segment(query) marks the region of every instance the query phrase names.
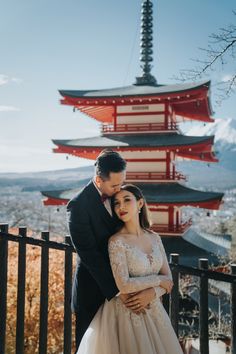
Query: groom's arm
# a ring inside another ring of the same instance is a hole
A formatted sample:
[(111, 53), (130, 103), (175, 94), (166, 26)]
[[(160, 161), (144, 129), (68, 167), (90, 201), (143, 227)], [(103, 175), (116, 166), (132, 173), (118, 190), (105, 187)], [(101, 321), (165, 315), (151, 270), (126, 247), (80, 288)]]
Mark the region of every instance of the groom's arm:
[(74, 200), (70, 201), (67, 207), (69, 219), (69, 227), (71, 239), (74, 246), (83, 264), (87, 269), (96, 281), (105, 297), (109, 300), (113, 298), (119, 291), (116, 285), (111, 269), (110, 265), (105, 259), (103, 254), (99, 250), (97, 246), (95, 238), (90, 222), (88, 211), (88, 206), (86, 198), (82, 198), (78, 201)]

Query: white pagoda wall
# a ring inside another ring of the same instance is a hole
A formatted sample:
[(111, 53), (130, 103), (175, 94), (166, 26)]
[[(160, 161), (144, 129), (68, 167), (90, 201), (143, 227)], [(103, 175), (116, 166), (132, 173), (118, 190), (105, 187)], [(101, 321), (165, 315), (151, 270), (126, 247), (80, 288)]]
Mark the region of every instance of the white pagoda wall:
[[(141, 105), (121, 105), (116, 107), (116, 124), (133, 124), (156, 123), (163, 123), (163, 127), (164, 125), (166, 118), (168, 122), (176, 122), (177, 118), (173, 109), (170, 104), (143, 104), (145, 105), (139, 104)], [(144, 114), (148, 112), (150, 114)], [(134, 113), (138, 113), (137, 115)]]
[(165, 115), (163, 114), (159, 115), (161, 114), (156, 115), (154, 114), (152, 115), (143, 115), (121, 116), (117, 115), (117, 124), (140, 124), (147, 123), (163, 123), (164, 125), (165, 119)]
[(162, 211), (150, 211), (152, 223), (155, 224), (161, 224), (168, 225), (169, 223), (169, 214), (168, 209), (166, 212)]
[(128, 162), (127, 167), (127, 172), (166, 172), (166, 163), (164, 162)]
[[(165, 105), (163, 104), (151, 104), (149, 105), (129, 105), (117, 106), (117, 116), (116, 123), (119, 124), (133, 124), (154, 123), (163, 123), (164, 125), (165, 119)], [(149, 115), (145, 115), (146, 112), (152, 113), (154, 113)], [(135, 115), (136, 112), (139, 113), (138, 115)], [(163, 114), (159, 113), (163, 112)], [(127, 115), (123, 114), (127, 113)], [(132, 115), (128, 114), (132, 113)], [(144, 113), (142, 114), (140, 115), (140, 113)], [(122, 114), (122, 116), (119, 115)]]
[(130, 151), (124, 152), (120, 152), (123, 158), (128, 160), (131, 159), (138, 159), (136, 160), (143, 159), (166, 159), (166, 152), (164, 151), (157, 151), (159, 152), (153, 151)]
[[(160, 211), (158, 208), (155, 210), (150, 210), (150, 215), (152, 223), (152, 224), (156, 224), (167, 229), (168, 231), (169, 227), (177, 226), (177, 212), (178, 214), (178, 225), (181, 226), (182, 222), (181, 212), (181, 208), (175, 207), (174, 207), (172, 223), (171, 222), (171, 212), (167, 206), (162, 206)], [(166, 209), (166, 211), (163, 211), (163, 209)]]

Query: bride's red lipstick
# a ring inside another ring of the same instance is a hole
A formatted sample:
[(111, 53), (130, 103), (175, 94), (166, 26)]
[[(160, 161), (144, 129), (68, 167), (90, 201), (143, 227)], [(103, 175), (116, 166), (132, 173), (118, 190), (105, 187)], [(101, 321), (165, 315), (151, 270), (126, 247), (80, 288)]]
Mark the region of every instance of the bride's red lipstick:
[(126, 212), (120, 212), (119, 215), (122, 216), (126, 215), (128, 213)]

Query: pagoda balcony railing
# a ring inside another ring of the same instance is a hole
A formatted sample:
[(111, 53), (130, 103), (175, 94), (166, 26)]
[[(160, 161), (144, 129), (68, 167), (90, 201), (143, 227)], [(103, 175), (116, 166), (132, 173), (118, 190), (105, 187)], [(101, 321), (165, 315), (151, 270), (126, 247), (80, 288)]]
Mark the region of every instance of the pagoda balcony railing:
[(138, 180), (136, 181), (143, 180), (158, 181), (167, 180), (171, 180), (173, 181), (178, 180), (182, 180), (186, 181), (186, 176), (180, 173), (175, 171), (175, 172), (166, 173), (164, 172), (127, 172), (126, 175), (126, 179), (129, 180)]
[[(39, 331), (34, 332), (30, 328), (30, 337), (36, 339), (37, 353), (46, 354), (50, 352), (48, 340), (49, 336), (49, 316), (55, 309), (49, 307), (50, 274), (57, 265), (61, 266), (63, 261), (64, 274), (61, 274), (65, 281), (59, 282), (64, 299), (64, 303), (62, 307), (63, 317), (63, 328), (57, 328), (57, 336), (53, 352), (68, 354), (75, 351), (74, 342), (72, 338), (72, 315), (70, 306), (73, 266), (73, 258), (74, 250), (70, 243), (70, 239), (67, 235), (64, 243), (51, 241), (49, 232), (43, 232), (40, 238), (28, 237), (26, 227), (19, 228), (17, 235), (9, 234), (7, 224), (0, 224), (0, 346), (0, 354), (14, 352), (18, 354), (24, 354), (31, 344), (27, 335), (29, 328), (24, 324), (28, 314), (25, 310), (27, 292), (29, 283), (26, 288), (28, 259), (31, 250), (27, 247), (31, 245), (35, 248), (41, 249), (39, 256), (40, 264), (39, 305)], [(198, 317), (199, 327), (200, 350), (201, 354), (209, 354), (209, 327), (208, 317), (209, 311), (208, 296), (209, 279), (231, 284), (230, 299), (230, 311), (231, 335), (229, 339), (229, 345), (231, 349), (231, 354), (236, 354), (236, 265), (231, 264), (231, 274), (209, 270), (207, 260), (200, 259), (198, 268), (189, 267), (179, 264), (179, 255), (173, 252), (170, 256), (170, 265), (172, 272), (174, 285), (171, 294), (163, 296), (163, 303), (169, 315), (175, 331), (178, 337), (181, 308), (180, 299), (180, 275), (191, 275), (199, 278), (199, 313)], [(16, 305), (16, 311), (13, 315), (11, 304), (12, 300), (8, 303), (12, 284), (11, 276), (16, 274)], [(16, 316), (16, 326), (9, 331), (7, 326), (10, 316)], [(56, 257), (59, 263), (51, 262), (50, 256), (54, 251), (62, 253)], [(10, 248), (13, 244), (17, 245), (18, 251), (16, 256), (11, 254)], [(62, 341), (62, 346), (58, 352), (59, 345)], [(14, 264), (14, 267), (9, 267), (9, 263)], [(181, 344), (184, 350), (184, 340)]]
[(177, 235), (182, 234), (188, 230), (192, 224), (192, 220), (190, 217), (190, 219), (178, 225), (174, 224), (174, 225), (163, 224), (157, 223), (159, 224), (153, 224), (152, 227), (153, 230), (161, 234), (168, 234), (168, 233)]
[(101, 133), (105, 134), (108, 133), (130, 132), (142, 132), (163, 131), (167, 131), (165, 130), (171, 131), (175, 131), (179, 128), (178, 127), (176, 123), (171, 122), (166, 125), (163, 123), (155, 123), (125, 124), (117, 124), (116, 127), (112, 124), (108, 125), (109, 124), (105, 124), (101, 125)]

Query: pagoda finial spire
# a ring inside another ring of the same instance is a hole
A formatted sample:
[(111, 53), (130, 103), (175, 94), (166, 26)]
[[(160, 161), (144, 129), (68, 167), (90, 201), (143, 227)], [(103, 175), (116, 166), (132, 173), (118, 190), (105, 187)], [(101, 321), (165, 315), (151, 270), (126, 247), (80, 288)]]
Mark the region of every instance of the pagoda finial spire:
[(153, 60), (152, 54), (154, 53), (152, 49), (153, 45), (152, 41), (153, 39), (152, 33), (153, 33), (152, 26), (153, 28), (153, 5), (151, 0), (143, 0), (142, 4), (141, 29), (140, 54), (141, 52), (140, 60), (141, 62), (142, 76), (136, 78), (136, 85), (155, 85), (157, 82), (155, 78), (151, 73), (151, 69), (152, 67), (151, 63)]

